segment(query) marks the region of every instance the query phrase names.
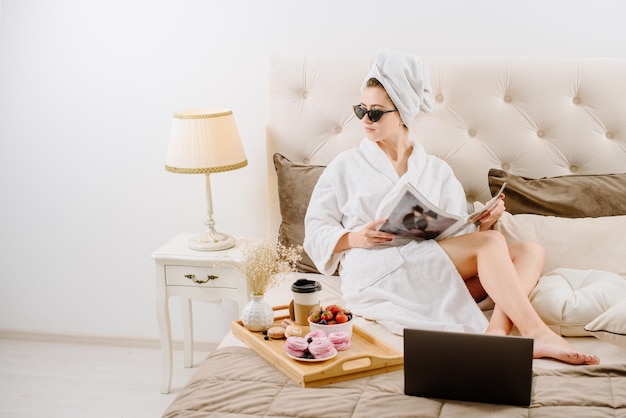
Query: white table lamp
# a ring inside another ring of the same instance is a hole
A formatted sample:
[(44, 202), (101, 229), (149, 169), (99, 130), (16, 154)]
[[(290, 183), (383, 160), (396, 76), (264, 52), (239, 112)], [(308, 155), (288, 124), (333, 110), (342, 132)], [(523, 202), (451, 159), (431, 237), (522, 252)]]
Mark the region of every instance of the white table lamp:
[(231, 110), (220, 108), (201, 109), (180, 111), (174, 114), (166, 160), (166, 170), (175, 173), (192, 174), (205, 174), (208, 215), (205, 232), (189, 240), (188, 244), (193, 250), (208, 251), (222, 250), (234, 246), (235, 240), (231, 237), (215, 230), (215, 222), (213, 218), (213, 210), (210, 181), (210, 174), (238, 169), (247, 166), (247, 161), (233, 115)]

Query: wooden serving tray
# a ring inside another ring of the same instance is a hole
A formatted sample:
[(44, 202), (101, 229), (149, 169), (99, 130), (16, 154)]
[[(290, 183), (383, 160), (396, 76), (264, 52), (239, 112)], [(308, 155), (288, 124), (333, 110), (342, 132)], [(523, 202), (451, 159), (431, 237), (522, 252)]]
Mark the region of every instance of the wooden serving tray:
[[(285, 339), (273, 339), (265, 340), (262, 332), (252, 332), (244, 327), (242, 321), (231, 321), (231, 328), (234, 335), (244, 342), (258, 354), (302, 387), (307, 388), (319, 386), (402, 369), (404, 361), (403, 354), (394, 348), (386, 344), (357, 326), (353, 326), (351, 341), (351, 347), (347, 350), (339, 351), (336, 357), (325, 361), (317, 362), (303, 362), (290, 358), (284, 350)], [(276, 326), (290, 315), (279, 315), (274, 317)], [(304, 335), (309, 332), (309, 326), (301, 326)], [(274, 307), (274, 312), (288, 308), (285, 306)]]

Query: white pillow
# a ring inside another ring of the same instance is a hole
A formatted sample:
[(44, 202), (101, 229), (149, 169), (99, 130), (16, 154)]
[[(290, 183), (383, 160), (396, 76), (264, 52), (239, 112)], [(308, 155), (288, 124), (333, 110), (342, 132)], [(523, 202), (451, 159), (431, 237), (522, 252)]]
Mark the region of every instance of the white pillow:
[(622, 300), (604, 313), (585, 326), (584, 329), (599, 339), (622, 347), (626, 349), (626, 300)]
[(560, 267), (579, 269), (595, 269), (614, 272), (626, 279), (626, 216), (611, 216), (595, 218), (562, 218), (558, 217), (524, 214), (512, 215), (506, 211), (496, 225), (498, 230), (505, 236), (508, 242), (529, 241), (541, 244), (546, 249), (546, 258), (542, 275)]
[[(626, 280), (614, 273), (598, 270), (582, 270), (561, 268), (541, 277), (537, 285), (529, 295), (530, 300), (538, 314), (550, 328), (557, 333), (564, 336), (588, 336), (591, 334), (584, 328), (587, 324), (606, 312), (619, 302), (626, 300)], [(622, 329), (626, 327), (626, 316), (619, 318), (613, 317), (620, 325)]]

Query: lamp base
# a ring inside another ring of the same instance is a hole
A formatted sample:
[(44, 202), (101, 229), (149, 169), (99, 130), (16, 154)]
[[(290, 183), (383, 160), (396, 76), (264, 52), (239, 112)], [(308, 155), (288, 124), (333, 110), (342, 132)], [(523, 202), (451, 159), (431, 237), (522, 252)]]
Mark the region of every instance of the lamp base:
[(215, 251), (227, 249), (234, 247), (236, 240), (232, 237), (222, 234), (223, 238), (221, 236), (219, 240), (212, 237), (205, 233), (192, 238), (188, 240), (188, 247), (194, 250), (201, 251)]

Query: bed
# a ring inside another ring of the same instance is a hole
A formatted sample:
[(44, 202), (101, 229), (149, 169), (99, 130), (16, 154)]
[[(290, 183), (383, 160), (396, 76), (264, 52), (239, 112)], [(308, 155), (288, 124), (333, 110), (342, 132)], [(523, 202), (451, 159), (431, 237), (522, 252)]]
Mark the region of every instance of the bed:
[[(578, 348), (601, 356), (600, 366), (571, 366), (545, 359), (533, 360), (533, 396), (529, 408), (404, 396), (402, 370), (311, 388), (300, 387), (231, 334), (204, 361), (163, 415), (167, 417), (244, 417), (248, 416), (331, 417), (626, 417), (626, 262), (623, 256), (626, 240), (626, 58), (480, 57), (424, 57), (430, 68), (434, 111), (420, 116), (412, 133), (429, 152), (447, 161), (464, 186), (469, 208), (487, 200), (505, 180), (507, 212), (497, 226), (509, 241), (530, 240), (543, 244), (548, 253), (540, 281), (529, 297), (544, 321)], [(313, 186), (323, 168), (340, 152), (357, 144), (363, 136), (360, 123), (353, 115), (351, 106), (360, 102), (360, 85), (371, 64), (373, 56), (271, 56), (267, 68), (268, 230), (289, 245), (301, 243), (304, 235), (302, 221)], [(323, 283), (322, 303), (341, 303), (340, 277), (320, 275), (306, 256), (299, 265), (299, 271), (265, 296), (273, 305), (288, 303), (291, 279), (309, 277)], [(363, 318), (356, 318), (356, 325), (401, 351), (402, 338)], [(488, 299), (479, 305), (487, 315), (493, 306)]]

